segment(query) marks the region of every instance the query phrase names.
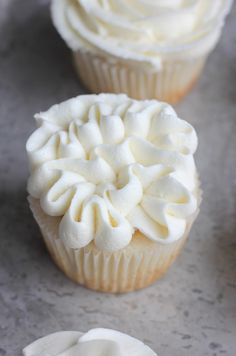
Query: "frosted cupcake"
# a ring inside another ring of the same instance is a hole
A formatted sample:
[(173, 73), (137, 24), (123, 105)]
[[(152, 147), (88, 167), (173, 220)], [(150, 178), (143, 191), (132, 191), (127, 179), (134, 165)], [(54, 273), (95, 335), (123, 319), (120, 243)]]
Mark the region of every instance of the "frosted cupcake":
[(102, 356), (106, 355), (113, 356), (157, 356), (157, 354), (140, 341), (126, 334), (114, 330), (98, 328), (100, 329), (93, 329), (85, 333), (73, 331), (58, 332), (39, 339), (28, 346), (23, 351), (23, 356), (74, 356), (72, 355), (81, 356)]
[(137, 101), (129, 98), (125, 95), (101, 94), (80, 96), (51, 107), (48, 111), (35, 115), (38, 128), (30, 137), (26, 146), (29, 158), (31, 172), (28, 182), (29, 202), (35, 218), (39, 225), (50, 254), (61, 270), (74, 281), (96, 290), (114, 292), (124, 292), (142, 288), (152, 283), (164, 273), (176, 258), (187, 238), (191, 225), (197, 214), (200, 198), (197, 174), (193, 156), (197, 146), (197, 136), (192, 126), (178, 117), (175, 112), (169, 105), (156, 101)]
[(176, 102), (189, 92), (199, 76), (208, 55), (214, 48), (220, 36), (225, 18), (230, 9), (232, 0), (193, 0), (189, 1), (173, 0), (160, 0), (152, 1), (130, 0), (123, 1), (119, 0), (96, 1), (86, 0), (52, 0), (52, 17), (55, 26), (62, 37), (73, 52), (76, 66), (79, 76), (89, 90), (96, 93), (104, 92), (125, 93), (136, 99), (150, 99), (155, 98), (172, 103)]

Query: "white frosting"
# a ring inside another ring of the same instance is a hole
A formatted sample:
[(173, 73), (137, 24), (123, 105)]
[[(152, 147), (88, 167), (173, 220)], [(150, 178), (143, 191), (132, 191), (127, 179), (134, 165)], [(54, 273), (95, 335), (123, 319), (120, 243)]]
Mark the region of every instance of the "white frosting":
[(108, 54), (114, 58), (128, 59), (154, 66), (160, 69), (162, 60), (169, 55), (181, 58), (187, 54), (190, 58), (208, 53), (216, 43), (226, 15), (230, 9), (232, 0), (106, 0), (52, 0), (52, 16), (54, 24), (61, 35), (72, 50), (85, 49)]
[(79, 332), (71, 331), (59, 332), (51, 334), (36, 341), (26, 347), (23, 351), (23, 356), (103, 356), (107, 355), (112, 356), (158, 356), (151, 349), (140, 341), (123, 333), (114, 330), (98, 328), (100, 329), (93, 329), (84, 334)]
[(38, 128), (30, 137), (26, 146), (31, 168), (31, 173), (28, 183), (28, 190), (30, 195), (40, 200), (42, 209), (50, 216), (62, 216), (59, 228), (59, 236), (69, 248), (81, 248), (93, 241), (99, 249), (112, 251), (124, 248), (131, 240), (136, 228), (151, 240), (166, 243), (170, 243), (182, 237), (185, 231), (188, 218), (197, 211), (196, 187), (197, 189), (196, 171), (193, 156), (197, 146), (197, 136), (192, 126), (178, 117), (173, 109), (168, 105), (155, 100), (138, 101), (130, 99), (125, 95), (101, 94), (80, 96), (54, 106), (46, 112), (35, 115)]

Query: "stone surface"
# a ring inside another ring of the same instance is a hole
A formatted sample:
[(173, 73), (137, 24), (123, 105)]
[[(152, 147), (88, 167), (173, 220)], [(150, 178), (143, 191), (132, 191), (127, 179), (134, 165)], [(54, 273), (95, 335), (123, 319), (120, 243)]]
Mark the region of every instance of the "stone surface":
[(0, 207), (0, 242), (1, 248), (0, 273), (0, 355), (21, 356), (21, 349), (36, 338), (57, 330), (85, 330), (100, 326), (119, 329), (145, 341), (162, 356), (212, 356), (225, 355), (234, 356), (236, 352), (236, 245), (235, 241), (236, 225), (235, 218), (236, 178), (236, 61), (236, 28), (235, 23), (236, 5), (229, 17), (219, 44), (209, 59), (204, 74), (195, 89), (177, 108), (180, 116), (192, 122), (198, 131), (200, 145), (196, 157), (202, 180), (204, 195), (200, 216), (191, 233), (191, 238), (181, 256), (166, 277), (148, 289), (125, 295), (114, 296), (91, 292), (70, 282), (52, 263), (41, 240), (39, 231), (29, 211), (26, 199), (27, 160), (25, 153), (25, 141), (34, 128), (33, 114), (57, 102), (84, 92), (75, 75), (69, 52), (51, 25), (48, 9), (48, 1), (12, 0), (0, 0), (0, 160), (1, 164)]

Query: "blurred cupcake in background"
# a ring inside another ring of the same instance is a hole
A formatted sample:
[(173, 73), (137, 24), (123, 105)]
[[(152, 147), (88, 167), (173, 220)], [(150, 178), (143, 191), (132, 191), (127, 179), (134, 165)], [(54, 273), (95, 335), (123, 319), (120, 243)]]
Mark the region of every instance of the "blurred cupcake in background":
[(52, 0), (51, 10), (53, 22), (59, 33), (73, 52), (76, 67), (81, 80), (89, 90), (96, 93), (103, 92), (125, 93), (134, 98), (139, 99), (155, 98), (172, 103), (177, 102), (188, 93), (200, 75), (208, 55), (214, 48), (220, 36), (225, 19), (231, 7), (232, 0), (124, 0)]
[(167, 104), (153, 100), (139, 101), (131, 99), (123, 94), (100, 94), (79, 96), (52, 107), (47, 111), (36, 115), (37, 130), (30, 136), (26, 146), (31, 171), (28, 183), (29, 201), (32, 212), (42, 232), (43, 238), (54, 261), (63, 272), (74, 281), (92, 289), (115, 293), (126, 292), (145, 287), (161, 277), (175, 260), (187, 239), (191, 226), (197, 215), (201, 198), (198, 176), (193, 156), (197, 147), (197, 136), (192, 126), (178, 117), (174, 110)]
[(112, 356), (156, 356), (158, 355), (142, 342), (126, 334), (110, 329), (98, 328), (96, 329), (92, 329), (85, 333), (74, 331), (67, 331), (57, 332), (41, 338), (24, 348), (23, 352), (23, 356), (80, 356), (103, 356), (107, 355)]

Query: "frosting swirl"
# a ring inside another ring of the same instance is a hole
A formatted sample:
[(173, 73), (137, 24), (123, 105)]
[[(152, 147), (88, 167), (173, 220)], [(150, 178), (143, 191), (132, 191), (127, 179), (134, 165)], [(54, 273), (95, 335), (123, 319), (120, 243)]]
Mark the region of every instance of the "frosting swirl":
[(151, 240), (165, 243), (169, 243), (182, 237), (185, 231), (188, 218), (197, 210), (196, 187), (197, 189), (196, 172), (193, 156), (197, 146), (197, 136), (192, 126), (178, 117), (173, 109), (168, 105), (154, 100), (138, 101), (130, 99), (125, 95), (102, 94), (80, 96), (51, 107), (48, 111), (35, 115), (38, 128), (28, 140), (26, 147), (31, 168), (31, 174), (28, 181), (28, 190), (30, 195), (40, 200), (42, 209), (50, 216), (62, 216), (59, 227), (59, 236), (69, 248), (81, 248), (93, 241), (99, 249), (112, 251), (124, 248), (131, 241), (134, 230), (138, 229)]
[(114, 58), (122, 58), (144, 63), (160, 69), (162, 58), (174, 55), (180, 57), (186, 54), (186, 50), (189, 56), (197, 56), (208, 53), (214, 46), (220, 34), (220, 30), (226, 15), (229, 11), (232, 0), (156, 0), (52, 0), (52, 16), (54, 24), (61, 35), (72, 50), (85, 49), (108, 54)]
[(28, 346), (23, 351), (23, 356), (71, 356), (75, 355), (80, 356), (101, 356), (105, 355), (114, 356), (158, 356), (151, 349), (140, 341), (132, 337), (117, 331), (109, 329), (104, 329), (101, 328), (97, 329), (93, 329), (84, 334), (78, 332), (72, 331), (58, 332), (39, 339)]

